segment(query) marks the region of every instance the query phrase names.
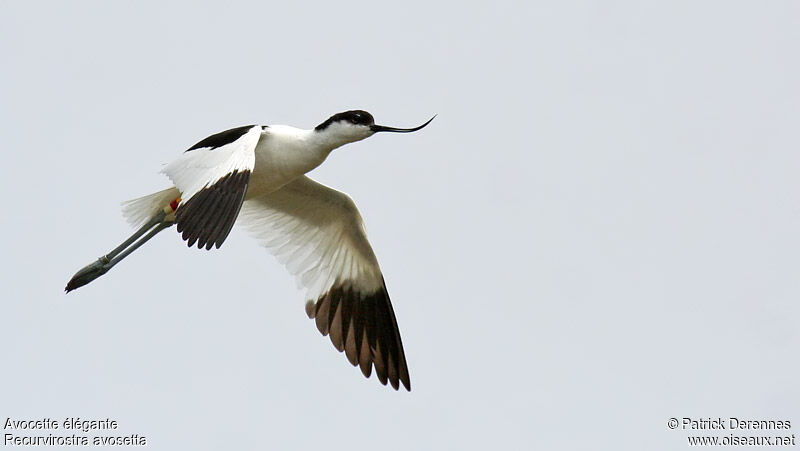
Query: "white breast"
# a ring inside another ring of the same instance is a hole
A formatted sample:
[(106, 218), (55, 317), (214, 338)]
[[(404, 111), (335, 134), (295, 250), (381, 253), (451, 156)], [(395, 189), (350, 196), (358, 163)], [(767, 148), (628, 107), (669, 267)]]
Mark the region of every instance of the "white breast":
[(283, 125), (271, 125), (264, 128), (259, 141), (255, 149), (255, 164), (249, 185), (246, 198), (253, 198), (262, 194), (275, 191), (293, 180), (319, 166), (327, 157), (332, 149), (316, 138), (314, 130), (305, 130)]

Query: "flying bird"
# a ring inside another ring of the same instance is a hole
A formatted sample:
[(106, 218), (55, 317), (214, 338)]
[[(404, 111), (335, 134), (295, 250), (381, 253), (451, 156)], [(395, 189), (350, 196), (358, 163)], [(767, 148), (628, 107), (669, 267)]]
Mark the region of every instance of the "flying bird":
[(365, 139), (379, 132), (415, 132), (427, 126), (434, 117), (414, 128), (399, 128), (376, 125), (372, 114), (361, 110), (351, 110), (333, 115), (313, 129), (307, 130), (284, 125), (248, 125), (217, 133), (198, 142), (162, 170), (175, 186), (122, 204), (123, 214), (138, 230), (119, 246), (77, 272), (67, 284), (65, 291), (70, 292), (98, 278), (159, 232), (174, 225), (188, 245), (209, 250), (222, 245), (235, 223), (242, 225), (265, 247), (277, 257), (307, 290), (306, 312), (323, 335), (328, 335), (334, 346), (368, 378), (374, 368), (380, 382), (397, 390), (401, 384), (410, 391), (410, 379), (398, 326), (378, 261), (367, 239), (360, 213), (349, 196), (315, 181), (304, 175), (325, 161), (331, 151), (343, 145)]

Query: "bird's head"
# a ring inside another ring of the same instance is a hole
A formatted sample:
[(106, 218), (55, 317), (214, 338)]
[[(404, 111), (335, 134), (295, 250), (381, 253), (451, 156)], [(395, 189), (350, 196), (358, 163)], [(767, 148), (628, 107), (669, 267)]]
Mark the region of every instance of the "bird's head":
[(421, 129), (428, 125), (433, 119), (432, 118), (420, 126), (408, 129), (389, 127), (375, 124), (373, 116), (368, 112), (361, 110), (352, 110), (335, 114), (322, 123), (315, 127), (316, 132), (327, 135), (331, 141), (336, 142), (337, 146), (361, 140), (373, 135), (378, 132), (395, 132), (404, 133), (413, 132)]

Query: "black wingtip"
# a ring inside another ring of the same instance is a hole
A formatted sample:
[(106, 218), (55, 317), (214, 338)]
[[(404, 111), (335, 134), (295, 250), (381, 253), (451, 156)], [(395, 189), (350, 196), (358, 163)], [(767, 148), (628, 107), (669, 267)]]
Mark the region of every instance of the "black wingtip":
[(309, 301), (306, 306), (306, 314), (316, 321), (316, 326), (323, 335), (327, 335), (336, 349), (344, 353), (351, 364), (359, 367), (364, 376), (369, 378), (373, 370), (382, 386), (389, 384), (395, 391), (399, 390), (401, 384), (407, 391), (411, 392), (411, 383), (402, 343), (393, 310), (385, 286), (373, 293), (366, 294), (349, 285), (335, 286), (319, 297), (316, 302)]
[(247, 170), (234, 170), (195, 194), (177, 209), (176, 214), (177, 229), (187, 243), (188, 248), (197, 244), (198, 249), (205, 249), (210, 250), (214, 245), (219, 248), (228, 236), (237, 217), (246, 194), (249, 179), (251, 172)]

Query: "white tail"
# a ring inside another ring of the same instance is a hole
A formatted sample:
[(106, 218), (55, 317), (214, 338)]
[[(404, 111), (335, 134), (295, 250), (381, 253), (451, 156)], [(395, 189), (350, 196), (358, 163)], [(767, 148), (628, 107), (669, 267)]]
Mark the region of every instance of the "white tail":
[(175, 187), (171, 187), (164, 190), (145, 196), (127, 201), (122, 203), (122, 214), (132, 227), (139, 227), (155, 216), (162, 209), (180, 196), (179, 190)]

